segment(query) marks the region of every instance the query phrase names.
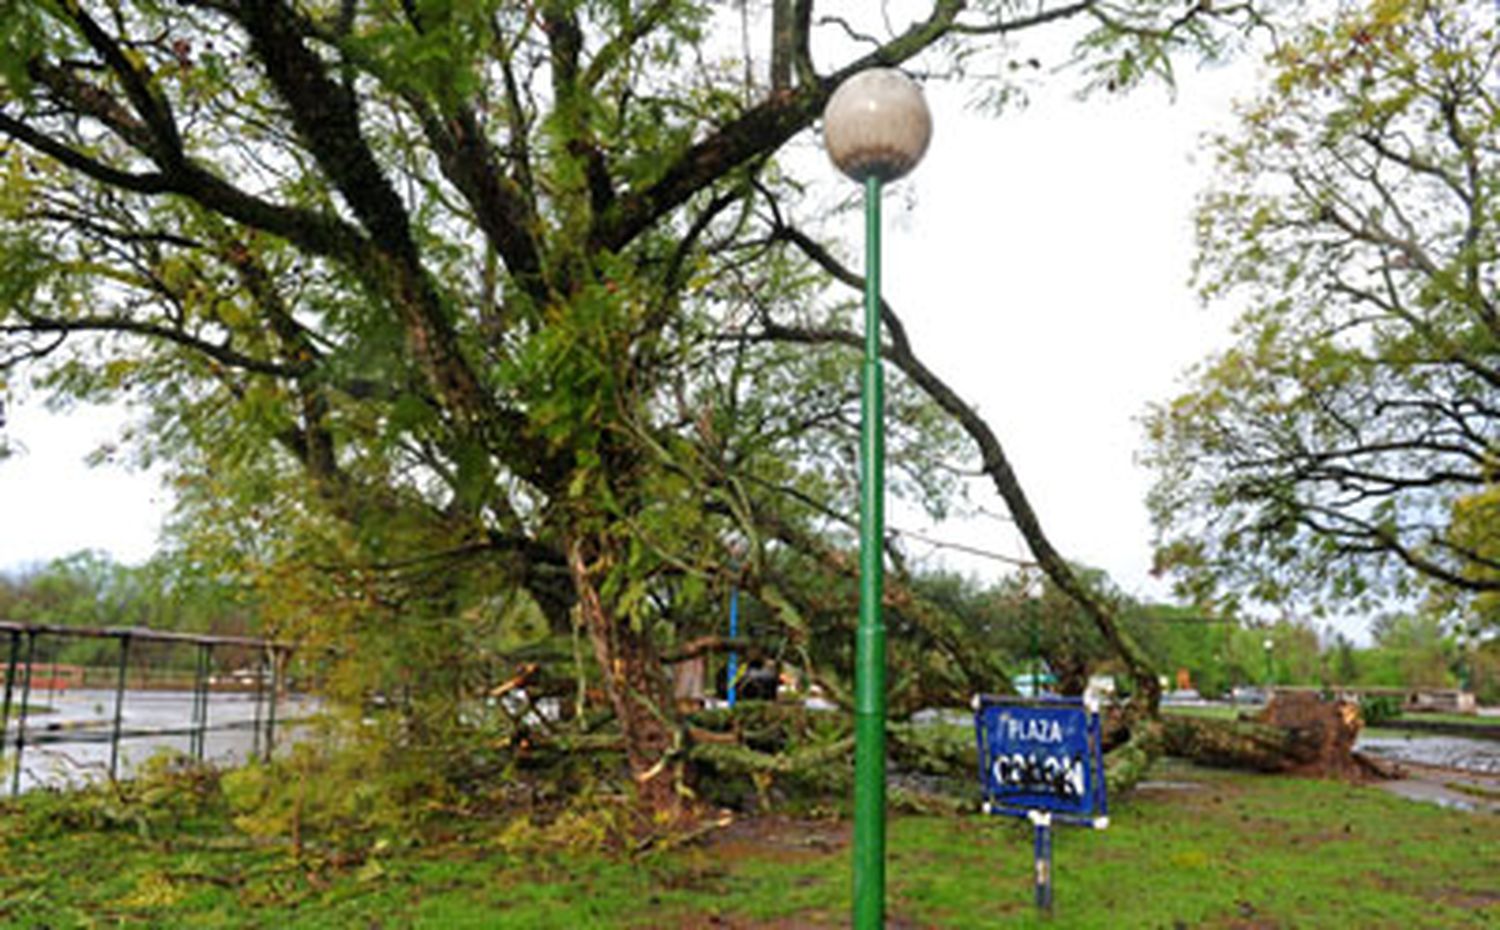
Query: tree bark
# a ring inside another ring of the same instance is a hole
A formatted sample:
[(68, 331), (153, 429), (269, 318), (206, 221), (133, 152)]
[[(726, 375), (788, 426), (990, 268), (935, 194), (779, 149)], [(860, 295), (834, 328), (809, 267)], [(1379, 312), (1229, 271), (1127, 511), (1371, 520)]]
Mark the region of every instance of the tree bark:
[(627, 759), (639, 802), (660, 822), (673, 822), (684, 815), (683, 794), (685, 767), (681, 744), (682, 729), (676, 718), (671, 694), (649, 627), (636, 626), (607, 610), (594, 579), (598, 567), (590, 568), (588, 555), (599, 556), (587, 542), (576, 538), (568, 544), (569, 567), (578, 597), (577, 608), (602, 673), (606, 695), (616, 716), (624, 741)]

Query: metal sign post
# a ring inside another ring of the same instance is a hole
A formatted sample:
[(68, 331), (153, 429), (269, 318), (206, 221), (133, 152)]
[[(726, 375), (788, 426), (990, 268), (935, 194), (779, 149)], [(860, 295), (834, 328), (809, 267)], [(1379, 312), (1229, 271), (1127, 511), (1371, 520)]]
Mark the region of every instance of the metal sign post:
[[(726, 689), (727, 703), (730, 708), (735, 707), (737, 700), (737, 690), (739, 673), (738, 666), (738, 651), (731, 650), (728, 657), (728, 663), (726, 673)], [(729, 612), (729, 636), (732, 641), (738, 638), (738, 579), (736, 579), (730, 593)]]
[(1056, 822), (1104, 829), (1109, 825), (1102, 753), (1101, 725), (1097, 705), (1077, 698), (1022, 698), (976, 695), (973, 701), (984, 813), (1027, 818), (1034, 826), (1035, 896), (1038, 909), (1050, 914), (1053, 900), (1052, 825)]
[(1035, 898), (1036, 906), (1044, 912), (1050, 914), (1052, 907), (1052, 837), (1051, 832), (1052, 816), (1050, 812), (1033, 810), (1029, 812), (1029, 817), (1034, 827), (1034, 858)]

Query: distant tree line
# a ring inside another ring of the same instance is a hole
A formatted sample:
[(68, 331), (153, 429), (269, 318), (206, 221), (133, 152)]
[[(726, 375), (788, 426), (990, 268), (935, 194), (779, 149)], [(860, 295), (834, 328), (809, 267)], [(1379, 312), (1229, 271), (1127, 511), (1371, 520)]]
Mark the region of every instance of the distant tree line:
[[(1102, 572), (1079, 570), (1108, 600), (1151, 664), (1168, 678), (1168, 691), (1183, 684), (1210, 698), (1226, 697), (1239, 686), (1473, 688), (1484, 703), (1500, 702), (1500, 650), (1429, 611), (1389, 612), (1370, 620), (1373, 643), (1362, 647), (1333, 626), (1298, 617), (1273, 621), (1214, 615), (1192, 607), (1135, 601), (1113, 587)], [(1092, 675), (1112, 675), (1127, 690), (1131, 685), (1113, 654), (1072, 602), (1049, 582), (1014, 576), (986, 585), (954, 575), (939, 574), (923, 577), (922, 586), (928, 597), (970, 618), (976, 640), (993, 651), (1001, 665), (1023, 674), (1037, 661), (1062, 693), (1081, 693)]]
[[(255, 606), (246, 593), (228, 581), (196, 574), (189, 568), (164, 556), (136, 565), (125, 565), (98, 551), (84, 550), (45, 563), (0, 572), (0, 621), (88, 628), (145, 627), (153, 630), (253, 636), (259, 632)], [(111, 666), (119, 659), (116, 640), (43, 636), (37, 638), (35, 660), (90, 666)], [(195, 658), (191, 650), (143, 642), (133, 649), (138, 661), (171, 666), (191, 665)]]

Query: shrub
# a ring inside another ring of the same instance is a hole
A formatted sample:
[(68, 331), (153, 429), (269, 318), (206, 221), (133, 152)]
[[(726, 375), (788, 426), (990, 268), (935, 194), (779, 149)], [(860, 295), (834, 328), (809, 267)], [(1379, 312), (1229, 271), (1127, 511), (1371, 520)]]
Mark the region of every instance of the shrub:
[(1387, 695), (1366, 695), (1360, 699), (1360, 710), (1363, 721), (1368, 726), (1377, 726), (1401, 717), (1403, 713), (1404, 704), (1400, 697)]

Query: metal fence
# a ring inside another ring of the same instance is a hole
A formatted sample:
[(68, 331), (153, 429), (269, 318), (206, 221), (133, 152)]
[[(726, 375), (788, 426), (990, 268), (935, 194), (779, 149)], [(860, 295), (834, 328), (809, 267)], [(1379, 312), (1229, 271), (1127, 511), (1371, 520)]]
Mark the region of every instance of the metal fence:
[[(0, 711), (0, 762), (9, 761), (12, 767), (11, 795), (19, 794), (23, 758), (28, 745), (35, 747), (49, 743), (109, 743), (108, 777), (118, 778), (121, 742), (129, 739), (187, 736), (189, 754), (202, 761), (208, 732), (251, 729), (252, 755), (268, 759), (275, 746), (278, 700), (286, 685), (285, 672), (292, 646), (264, 639), (157, 631), (145, 628), (97, 628), (0, 622), (0, 636), (9, 638), (4, 668), (4, 696)], [(108, 721), (82, 721), (71, 724), (32, 725), (30, 714), (38, 669), (45, 671), (50, 685), (84, 683), (103, 672), (38, 661), (38, 641), (47, 638), (114, 640), (118, 645), (109, 685), (114, 693), (112, 713)], [(127, 728), (123, 725), (127, 686), (131, 681), (131, 656), (148, 648), (176, 652), (194, 650), (189, 673), (148, 675), (139, 667), (133, 683), (136, 688), (191, 688), (190, 720), (183, 726)], [(211, 724), (208, 698), (213, 690), (252, 692), (254, 707), (252, 719)], [(216, 653), (238, 656), (243, 664), (226, 675), (216, 673)], [(9, 732), (13, 712), (17, 721), (13, 738)], [(14, 701), (19, 690), (19, 709)]]

